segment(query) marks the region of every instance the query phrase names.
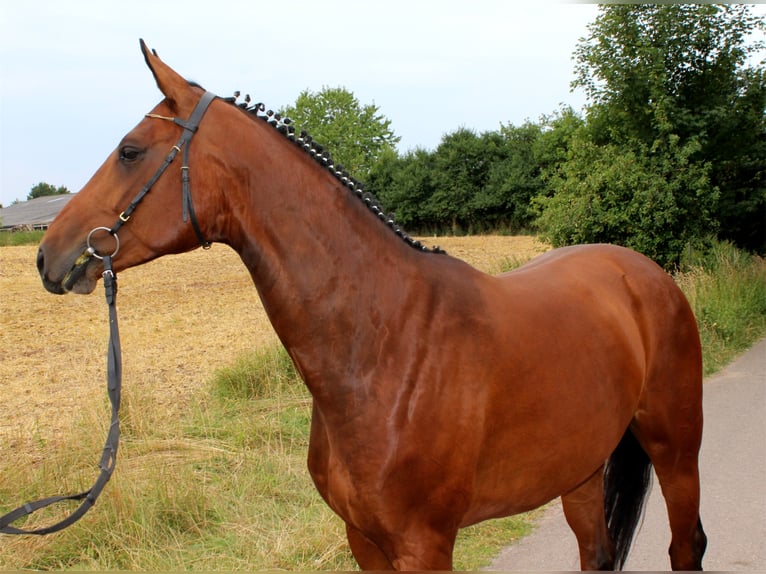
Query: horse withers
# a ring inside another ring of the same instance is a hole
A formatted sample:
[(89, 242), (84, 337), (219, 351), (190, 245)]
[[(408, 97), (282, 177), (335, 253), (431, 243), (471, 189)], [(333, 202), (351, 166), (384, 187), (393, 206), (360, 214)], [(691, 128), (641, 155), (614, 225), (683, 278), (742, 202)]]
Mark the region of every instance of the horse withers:
[[(451, 569), (455, 536), (462, 526), (535, 508), (560, 495), (567, 520), (577, 538), (582, 569), (621, 568), (630, 547), (653, 465), (665, 497), (671, 527), (670, 560), (673, 569), (700, 569), (706, 541), (699, 517), (700, 495), (698, 457), (702, 431), (702, 377), (700, 344), (693, 312), (672, 279), (648, 258), (627, 249), (603, 244), (556, 249), (509, 273), (491, 277), (448, 255), (426, 248), (403, 232), (329, 156), (277, 115), (215, 97), (180, 76), (141, 43), (143, 53), (164, 98), (123, 140), (51, 225), (39, 249), (38, 265), (45, 287), (53, 293), (91, 293), (103, 266), (91, 252), (119, 250), (112, 260), (116, 271), (215, 241), (235, 248), (251, 275), (267, 314), (314, 399), (308, 462), (312, 478), (325, 501), (344, 520), (351, 550), (362, 569)], [(90, 231), (111, 225), (90, 238)]]

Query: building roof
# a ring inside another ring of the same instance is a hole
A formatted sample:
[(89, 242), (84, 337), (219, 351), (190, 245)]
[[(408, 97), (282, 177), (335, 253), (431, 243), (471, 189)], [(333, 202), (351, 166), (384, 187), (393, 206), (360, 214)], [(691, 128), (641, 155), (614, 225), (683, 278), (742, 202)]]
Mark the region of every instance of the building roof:
[(27, 226), (37, 229), (46, 229), (63, 207), (73, 198), (76, 194), (63, 194), (59, 195), (45, 196), (14, 204), (0, 210), (0, 229), (5, 230)]

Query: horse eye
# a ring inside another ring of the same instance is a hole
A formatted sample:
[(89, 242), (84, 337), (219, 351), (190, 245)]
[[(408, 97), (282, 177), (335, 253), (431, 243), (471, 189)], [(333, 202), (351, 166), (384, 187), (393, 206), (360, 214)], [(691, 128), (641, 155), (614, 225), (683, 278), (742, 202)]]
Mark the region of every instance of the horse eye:
[(124, 163), (129, 163), (134, 162), (139, 159), (142, 153), (140, 149), (130, 146), (123, 146), (119, 151), (119, 160)]

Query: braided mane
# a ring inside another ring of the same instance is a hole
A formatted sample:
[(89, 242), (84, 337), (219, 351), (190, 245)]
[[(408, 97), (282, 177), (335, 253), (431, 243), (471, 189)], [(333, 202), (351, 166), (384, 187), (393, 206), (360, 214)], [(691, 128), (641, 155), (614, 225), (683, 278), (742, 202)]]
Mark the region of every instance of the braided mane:
[(343, 166), (334, 162), (329, 152), (316, 142), (303, 130), (298, 135), (291, 120), (271, 110), (267, 111), (263, 103), (250, 104), (250, 95), (245, 95), (242, 101), (238, 101), (241, 93), (237, 91), (233, 97), (221, 98), (225, 101), (236, 106), (255, 117), (264, 121), (311, 156), (317, 163), (324, 167), (368, 208), (382, 222), (394, 233), (413, 248), (420, 251), (441, 254), (447, 253), (437, 246), (429, 248), (419, 241), (414, 239), (403, 230), (395, 223), (393, 215), (387, 215), (376, 198), (370, 193), (364, 190), (364, 185), (349, 175)]

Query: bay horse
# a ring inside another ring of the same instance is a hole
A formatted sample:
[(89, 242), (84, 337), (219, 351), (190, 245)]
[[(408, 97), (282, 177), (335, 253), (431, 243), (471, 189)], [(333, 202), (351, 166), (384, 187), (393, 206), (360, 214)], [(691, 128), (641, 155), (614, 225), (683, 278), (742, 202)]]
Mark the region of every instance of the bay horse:
[[(560, 496), (567, 521), (577, 538), (582, 569), (622, 568), (640, 516), (653, 465), (665, 498), (672, 532), (669, 551), (672, 569), (701, 569), (706, 540), (699, 516), (700, 491), (698, 457), (702, 431), (702, 379), (700, 342), (692, 310), (671, 277), (649, 259), (626, 248), (604, 245), (578, 246), (550, 251), (512, 272), (491, 276), (410, 238), (305, 134), (298, 135), (283, 117), (213, 95), (177, 74), (141, 41), (141, 50), (164, 99), (127, 134), (85, 186), (56, 217), (40, 245), (37, 262), (44, 286), (53, 293), (91, 293), (103, 267), (97, 253), (112, 252), (115, 272), (216, 241), (234, 248), (248, 269), (272, 324), (313, 397), (308, 467), (322, 499), (344, 520), (350, 548), (361, 569), (451, 570), (454, 541), (460, 527), (533, 509)], [(182, 147), (184, 158), (180, 181), (164, 171)], [(135, 200), (128, 201), (148, 181)]]

